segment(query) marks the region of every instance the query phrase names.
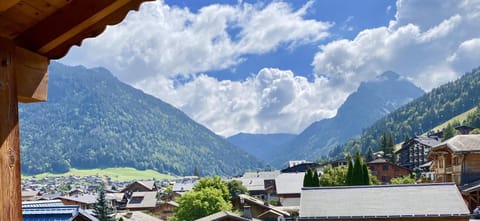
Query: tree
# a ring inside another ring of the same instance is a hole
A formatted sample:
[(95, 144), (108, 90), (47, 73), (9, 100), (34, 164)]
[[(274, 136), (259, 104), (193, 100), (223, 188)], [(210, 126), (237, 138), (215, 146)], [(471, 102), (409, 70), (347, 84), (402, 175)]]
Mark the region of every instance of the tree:
[(313, 175), (313, 181), (312, 183), (314, 187), (319, 187), (320, 185), (320, 181), (318, 176), (318, 172), (314, 169), (312, 169)]
[(303, 187), (312, 187), (312, 182), (313, 174), (310, 168), (309, 167), (305, 173), (303, 181)]
[(108, 203), (105, 197), (105, 193), (104, 186), (106, 184), (103, 184), (99, 186), (98, 191), (99, 196), (98, 194), (97, 200), (93, 209), (93, 216), (97, 218), (100, 221), (113, 221), (115, 220), (113, 212), (113, 209), (108, 207)]
[(347, 171), (346, 185), (368, 185), (373, 182), (370, 182), (371, 176), (368, 169), (367, 165), (363, 163), (363, 161), (360, 156), (359, 152), (357, 152), (355, 157), (355, 161), (352, 163), (350, 159), (348, 166)]
[(220, 191), (223, 199), (228, 202), (231, 198), (231, 196), (227, 183), (222, 180), (219, 176), (216, 176), (212, 178), (202, 178), (195, 186), (193, 190), (198, 191), (208, 188), (212, 188)]
[(390, 184), (415, 184), (416, 182), (416, 180), (411, 176), (404, 176), (400, 177), (393, 178), (390, 180)]
[(353, 161), (349, 158), (348, 157), (348, 162), (346, 178), (345, 183), (347, 185), (353, 185)]
[(447, 124), (447, 127), (443, 130), (443, 134), (442, 139), (444, 141), (449, 139), (456, 135), (456, 131), (452, 124), (448, 123), (450, 124)]
[(342, 186), (347, 185), (347, 180), (346, 182), (347, 174), (347, 167), (343, 166), (335, 167), (330, 166), (332, 165), (327, 165), (327, 166), (323, 168), (323, 173), (321, 177), (320, 175), (320, 185), (323, 186)]
[(239, 194), (243, 194), (247, 193), (248, 190), (247, 189), (242, 183), (241, 181), (237, 180), (233, 180), (227, 183), (229, 192), (232, 197), (235, 197), (239, 195)]
[(221, 190), (210, 187), (206, 187), (199, 189), (190, 191), (181, 196), (178, 202), (179, 206), (175, 210), (175, 214), (172, 220), (177, 221), (192, 221), (202, 217), (204, 217), (220, 211), (230, 211), (232, 207), (231, 203), (223, 198), (224, 193)]

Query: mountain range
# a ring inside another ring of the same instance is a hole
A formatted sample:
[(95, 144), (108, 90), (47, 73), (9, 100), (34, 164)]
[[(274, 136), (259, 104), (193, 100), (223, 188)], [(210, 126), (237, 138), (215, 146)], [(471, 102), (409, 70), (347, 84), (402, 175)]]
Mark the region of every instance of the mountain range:
[(196, 169), (203, 175), (237, 175), (248, 169), (263, 168), (262, 162), (191, 119), (185, 114), (171, 105), (119, 81), (107, 70), (103, 68), (88, 69), (82, 66), (71, 67), (54, 62), (49, 66), (49, 81), (48, 102), (19, 105), (21, 140), (22, 173), (27, 174), (35, 174), (45, 172), (64, 172), (72, 168), (133, 167), (139, 169), (153, 169), (163, 173), (169, 173), (177, 175), (192, 175)]
[[(260, 159), (266, 160), (268, 164), (272, 165), (279, 168), (285, 166), (288, 160), (313, 160), (326, 155), (335, 147), (344, 143), (349, 139), (362, 133), (362, 129), (366, 128), (376, 121), (405, 104), (423, 95), (424, 91), (409, 81), (401, 78), (397, 73), (391, 71), (387, 71), (372, 81), (361, 83), (357, 91), (351, 94), (341, 106), (338, 110), (335, 117), (314, 122), (298, 135), (277, 146), (273, 147), (265, 146), (265, 148), (273, 154), (267, 158), (259, 156)], [(252, 147), (258, 147), (263, 146), (260, 144), (248, 144)], [(242, 147), (248, 152), (251, 150), (237, 143), (238, 147)]]

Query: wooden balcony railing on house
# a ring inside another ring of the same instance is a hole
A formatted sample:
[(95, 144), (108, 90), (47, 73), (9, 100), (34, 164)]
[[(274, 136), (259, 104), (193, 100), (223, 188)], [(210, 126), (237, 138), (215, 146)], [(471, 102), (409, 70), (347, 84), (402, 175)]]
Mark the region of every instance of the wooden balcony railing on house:
[(453, 168), (451, 165), (450, 167), (446, 167), (445, 169), (445, 173), (449, 174), (453, 173)]

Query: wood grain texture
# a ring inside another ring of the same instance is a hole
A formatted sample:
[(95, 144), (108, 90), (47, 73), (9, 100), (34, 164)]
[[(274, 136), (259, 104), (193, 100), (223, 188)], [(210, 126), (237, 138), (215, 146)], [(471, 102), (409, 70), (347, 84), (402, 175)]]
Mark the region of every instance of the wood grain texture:
[(0, 172), (1, 176), (0, 183), (0, 221), (15, 220), (22, 220), (21, 201), (21, 184), (20, 161), (19, 134), (18, 103), (17, 99), (15, 74), (14, 70), (15, 62), (15, 47), (13, 43), (4, 39), (0, 39), (0, 129)]

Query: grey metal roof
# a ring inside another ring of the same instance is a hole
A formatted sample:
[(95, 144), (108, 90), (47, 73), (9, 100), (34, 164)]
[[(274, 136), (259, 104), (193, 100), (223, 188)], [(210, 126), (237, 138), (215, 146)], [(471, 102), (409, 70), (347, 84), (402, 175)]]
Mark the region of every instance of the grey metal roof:
[(431, 147), (439, 144), (440, 142), (439, 140), (429, 137), (421, 136), (417, 136), (413, 138), (414, 140), (418, 141), (418, 142)]
[(379, 185), (347, 187), (303, 188), (301, 196), (300, 217), (304, 218), (331, 219), (338, 219), (339, 217), (354, 218), (422, 217), (455, 216), (469, 217), (469, 211), (459, 191), (454, 183), (441, 183), (437, 184), (395, 185)]
[(261, 191), (265, 190), (264, 178), (239, 178), (235, 180), (237, 180), (241, 181), (243, 185), (247, 188), (248, 191)]
[(22, 204), (22, 208), (27, 208), (44, 207), (51, 207), (62, 206), (64, 205), (61, 200), (57, 199), (58, 200), (47, 200), (29, 201), (23, 201)]
[(175, 192), (185, 192), (190, 190), (193, 189), (197, 181), (193, 181), (195, 182), (179, 183), (174, 183), (173, 188), (172, 186), (172, 191)]
[(304, 173), (281, 173), (275, 180), (277, 194), (300, 194), (301, 190), (303, 186)]
[(438, 149), (443, 147), (446, 146), (453, 152), (480, 152), (480, 135), (475, 134), (477, 135), (457, 135), (433, 147), (432, 146), (432, 150)]

